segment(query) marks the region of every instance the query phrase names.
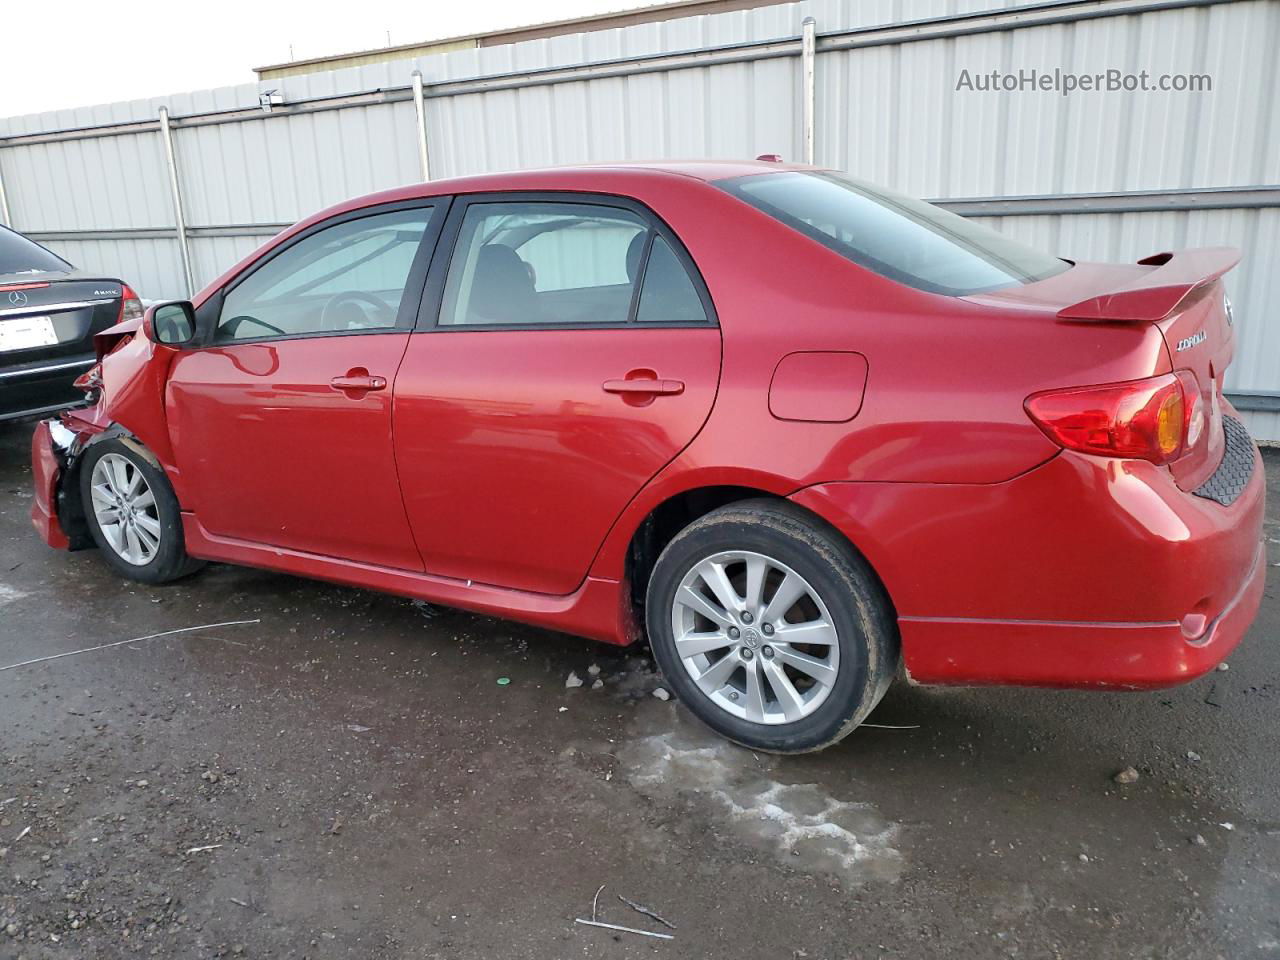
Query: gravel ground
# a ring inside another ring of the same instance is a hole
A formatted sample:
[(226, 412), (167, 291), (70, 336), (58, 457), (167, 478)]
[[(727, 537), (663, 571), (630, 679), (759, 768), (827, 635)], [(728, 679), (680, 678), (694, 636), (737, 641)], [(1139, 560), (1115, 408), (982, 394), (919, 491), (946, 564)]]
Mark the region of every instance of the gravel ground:
[[(703, 733), (677, 704), (652, 695), (660, 683), (644, 655), (467, 614), (259, 571), (215, 566), (180, 584), (154, 589), (118, 581), (93, 552), (68, 554), (45, 549), (29, 526), (28, 425), (0, 425), (0, 665), (180, 628), (248, 619), (0, 672), (0, 958), (220, 957), (365, 958), (769, 957), (844, 960), (885, 957), (1268, 957), (1280, 955), (1280, 651), (1280, 572), (1273, 571), (1261, 617), (1227, 669), (1173, 691), (1144, 694), (892, 688), (867, 727), (820, 755), (779, 760), (732, 747)], [(1280, 565), (1280, 456), (1270, 454), (1269, 562)], [(599, 887), (599, 920), (673, 935), (668, 941), (579, 925)], [(676, 926), (673, 930), (621, 903), (619, 895), (647, 906)], [(1118, 785), (1112, 776), (1130, 766), (1137, 781)]]

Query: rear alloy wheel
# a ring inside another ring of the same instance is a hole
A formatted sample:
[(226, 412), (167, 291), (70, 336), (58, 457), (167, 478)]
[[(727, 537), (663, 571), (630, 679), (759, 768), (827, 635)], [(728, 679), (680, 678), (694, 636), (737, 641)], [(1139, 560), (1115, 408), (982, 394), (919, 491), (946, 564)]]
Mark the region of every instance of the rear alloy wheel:
[(716, 510), (683, 530), (660, 556), (649, 585), (647, 612), (651, 642), (663, 674), (693, 713), (724, 736), (756, 749), (788, 753), (821, 749), (848, 734), (878, 702), (896, 668), (896, 635), (882, 589), (861, 558), (845, 544), (791, 505), (770, 501), (749, 501)]
[(731, 551), (715, 554), (694, 566), (684, 577), (674, 597), (671, 614), (674, 645), (683, 667), (703, 694), (723, 711), (757, 724), (782, 724), (797, 721), (817, 710), (830, 694), (839, 672), (839, 647), (833, 619), (821, 597), (803, 577), (776, 559), (754, 552)]
[(107, 561), (116, 571), (131, 579), (152, 583), (168, 582), (193, 572), (203, 564), (185, 553), (179, 506), (166, 475), (140, 451), (135, 443), (127, 443), (118, 436), (93, 443), (85, 453), (80, 468), (81, 498), (91, 535)]

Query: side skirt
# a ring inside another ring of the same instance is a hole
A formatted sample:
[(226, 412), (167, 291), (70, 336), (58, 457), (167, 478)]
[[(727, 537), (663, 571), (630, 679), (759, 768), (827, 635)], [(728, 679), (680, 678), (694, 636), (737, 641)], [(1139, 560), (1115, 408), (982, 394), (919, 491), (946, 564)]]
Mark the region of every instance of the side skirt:
[(545, 595), (349, 561), (213, 535), (204, 529), (193, 513), (182, 513), (186, 549), (190, 555), (201, 559), (260, 568), (380, 591), (530, 624), (616, 645), (627, 645), (639, 639), (639, 630), (629, 610), (629, 589), (620, 581), (588, 577), (574, 593), (562, 596)]

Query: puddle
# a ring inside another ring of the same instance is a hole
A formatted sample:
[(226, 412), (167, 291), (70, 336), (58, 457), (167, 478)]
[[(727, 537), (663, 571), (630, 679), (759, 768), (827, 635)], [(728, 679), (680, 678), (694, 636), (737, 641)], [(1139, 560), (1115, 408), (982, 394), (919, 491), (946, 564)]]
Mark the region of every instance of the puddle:
[(673, 714), (668, 708), (647, 713), (664, 715), (664, 731), (636, 737), (617, 750), (622, 776), (643, 795), (662, 800), (701, 798), (723, 810), (734, 833), (747, 844), (771, 852), (794, 870), (835, 875), (845, 881), (896, 880), (902, 869), (902, 856), (895, 846), (898, 826), (885, 820), (870, 804), (834, 797), (814, 783), (786, 783), (784, 760), (737, 747), (703, 729), (681, 711)]

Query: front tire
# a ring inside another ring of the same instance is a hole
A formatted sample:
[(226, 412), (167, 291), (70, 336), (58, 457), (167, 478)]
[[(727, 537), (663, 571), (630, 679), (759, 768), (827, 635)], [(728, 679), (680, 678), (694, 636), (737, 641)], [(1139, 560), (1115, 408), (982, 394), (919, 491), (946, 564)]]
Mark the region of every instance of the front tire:
[(673, 539), (657, 560), (647, 591), (646, 616), (652, 649), (665, 678), (689, 709), (715, 731), (744, 746), (777, 754), (816, 751), (845, 737), (870, 713), (885, 691), (897, 668), (897, 636), (888, 598), (864, 560), (843, 541), (793, 505), (776, 501), (758, 500), (726, 505), (693, 522)]
[(93, 443), (86, 451), (80, 465), (81, 500), (91, 535), (108, 564), (121, 575), (140, 582), (157, 584), (179, 579), (199, 569), (203, 563), (186, 555), (179, 504), (167, 477), (135, 445), (116, 436)]

